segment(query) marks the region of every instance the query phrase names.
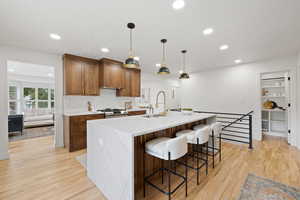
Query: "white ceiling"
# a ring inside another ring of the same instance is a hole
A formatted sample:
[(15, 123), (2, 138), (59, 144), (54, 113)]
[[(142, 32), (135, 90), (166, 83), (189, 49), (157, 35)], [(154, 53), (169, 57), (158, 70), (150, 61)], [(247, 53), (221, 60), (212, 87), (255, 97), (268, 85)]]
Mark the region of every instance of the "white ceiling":
[(32, 77), (43, 77), (48, 80), (49, 79), (54, 79), (54, 67), (42, 65), (38, 65), (29, 63), (25, 63), (16, 61), (8, 61), (7, 64), (8, 69), (8, 73), (11, 75), (18, 75)]
[[(194, 72), (210, 68), (233, 65), (235, 59), (239, 58), (246, 62), (252, 62), (284, 55), (294, 54), (300, 50), (300, 0), (186, 0), (186, 7), (179, 11), (174, 11), (171, 6), (172, 0), (50, 0), (46, 1), (28, 0), (0, 0), (0, 44), (18, 46), (53, 53), (71, 53), (79, 55), (100, 58), (104, 54), (99, 50), (106, 46), (111, 51), (104, 56), (125, 60), (128, 50), (128, 31), (125, 26), (129, 22), (136, 22), (136, 29), (134, 33), (134, 46), (136, 54), (140, 57), (143, 70), (153, 73), (156, 69), (155, 64), (161, 60), (161, 50), (160, 39), (167, 38), (167, 59), (171, 72), (177, 73), (180, 68), (181, 58), (180, 53), (181, 49), (187, 49), (187, 69)], [(215, 31), (213, 35), (203, 37), (202, 30), (208, 27), (213, 27)], [(49, 33), (58, 33), (63, 38), (59, 42), (49, 39)], [(227, 44), (231, 47), (224, 52), (219, 51), (219, 45)]]

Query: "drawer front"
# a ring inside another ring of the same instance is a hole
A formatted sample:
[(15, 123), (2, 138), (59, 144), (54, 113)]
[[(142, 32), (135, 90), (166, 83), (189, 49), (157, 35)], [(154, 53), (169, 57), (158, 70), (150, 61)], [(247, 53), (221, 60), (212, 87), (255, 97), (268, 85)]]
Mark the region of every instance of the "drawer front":
[(95, 115), (88, 115), (86, 116), (86, 120), (91, 120), (104, 119), (105, 118), (104, 114), (99, 114)]
[(138, 115), (142, 115), (146, 114), (146, 110), (142, 110), (138, 111), (129, 111), (128, 114), (130, 116)]

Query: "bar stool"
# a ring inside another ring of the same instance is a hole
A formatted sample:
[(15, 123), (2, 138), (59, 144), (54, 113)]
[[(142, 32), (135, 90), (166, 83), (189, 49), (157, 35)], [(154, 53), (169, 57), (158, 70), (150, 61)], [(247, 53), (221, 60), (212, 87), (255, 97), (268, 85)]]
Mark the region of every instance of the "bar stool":
[[(195, 153), (197, 154), (196, 159), (197, 163), (195, 167), (189, 165), (185, 165), (188, 167), (197, 171), (197, 185), (199, 185), (199, 177), (200, 169), (205, 166), (206, 166), (206, 176), (208, 173), (208, 146), (209, 136), (211, 132), (211, 127), (206, 125), (201, 125), (201, 128), (199, 125), (197, 130), (186, 130), (180, 131), (176, 133), (176, 136), (179, 137), (185, 136), (187, 138), (187, 142), (193, 146), (192, 150), (193, 150), (192, 154), (193, 159), (195, 157)], [(204, 145), (206, 146), (205, 159), (202, 158), (203, 151), (202, 150), (202, 146)], [(199, 166), (199, 161), (201, 160), (205, 162), (203, 164)], [(199, 153), (201, 153), (201, 157), (199, 157)], [(177, 161), (181, 164), (184, 164), (179, 161)]]
[[(162, 167), (157, 170), (148, 176), (145, 176), (145, 154), (143, 159), (144, 167), (144, 198), (145, 196), (146, 183), (151, 186), (163, 193), (169, 196), (169, 200), (171, 199), (171, 195), (181, 186), (185, 183), (185, 191), (187, 197), (187, 166), (185, 172), (185, 177), (179, 174), (171, 169), (171, 161), (178, 159), (184, 156), (188, 152), (187, 143), (186, 137), (172, 138), (163, 137), (159, 137), (150, 141), (145, 144), (145, 152), (150, 155), (154, 157), (158, 158), (162, 160)], [(164, 171), (168, 171), (168, 191), (165, 191), (159, 187), (150, 182), (149, 179), (160, 171), (162, 172), (162, 184), (163, 182)], [(184, 181), (177, 185), (175, 189), (171, 191), (171, 173), (179, 177)], [(163, 160), (168, 160), (169, 168), (163, 167)]]
[[(212, 156), (213, 160), (213, 169), (215, 166), (215, 157), (218, 153), (219, 155), (219, 161), (221, 161), (221, 137), (222, 127), (222, 123), (218, 122), (216, 122), (210, 125), (212, 130), (210, 136), (212, 139), (212, 146), (209, 146), (209, 149), (213, 149), (212, 154), (209, 154), (209, 156)], [(219, 142), (219, 146), (217, 149), (215, 146), (215, 138), (218, 138)], [(195, 130), (202, 127), (202, 125), (198, 125), (193, 128)], [(216, 153), (215, 151), (216, 149)]]

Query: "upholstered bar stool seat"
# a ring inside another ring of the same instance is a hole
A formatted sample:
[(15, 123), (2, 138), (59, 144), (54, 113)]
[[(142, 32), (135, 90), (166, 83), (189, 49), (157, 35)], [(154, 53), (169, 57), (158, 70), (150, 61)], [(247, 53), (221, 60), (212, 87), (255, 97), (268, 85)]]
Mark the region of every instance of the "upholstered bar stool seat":
[[(186, 175), (184, 176), (181, 175), (171, 169), (171, 162), (172, 160), (176, 160), (184, 156), (188, 152), (187, 141), (186, 137), (170, 138), (164, 137), (160, 137), (155, 139), (151, 140), (145, 144), (145, 152), (150, 155), (152, 156), (160, 159), (169, 161), (169, 168), (164, 168), (162, 165), (162, 167), (148, 176), (144, 176), (144, 197), (145, 195), (145, 183), (146, 183), (160, 191), (169, 196), (169, 199), (171, 199), (171, 195), (182, 185), (185, 183), (186, 187), (186, 197), (187, 195), (187, 167), (186, 170)], [(152, 183), (149, 179), (153, 176), (160, 171), (162, 172), (162, 182), (163, 184), (163, 179), (164, 171), (167, 171), (169, 176), (168, 181), (168, 191), (164, 191), (163, 189)], [(177, 185), (173, 191), (171, 191), (171, 174), (172, 174), (181, 178), (182, 182)], [(144, 156), (144, 173), (145, 171), (145, 154)], [(163, 165), (163, 161), (162, 164)]]

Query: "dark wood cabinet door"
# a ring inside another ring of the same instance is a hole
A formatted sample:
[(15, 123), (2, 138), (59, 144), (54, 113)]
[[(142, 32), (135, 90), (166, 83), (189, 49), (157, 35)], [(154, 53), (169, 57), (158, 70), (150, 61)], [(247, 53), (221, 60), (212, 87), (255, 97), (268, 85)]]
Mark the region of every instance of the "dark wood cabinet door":
[(70, 152), (86, 148), (86, 120), (85, 116), (73, 116), (71, 117), (70, 118), (70, 128), (69, 132), (70, 136), (70, 146), (69, 148)]
[(140, 70), (132, 70), (131, 73), (131, 80), (130, 78), (131, 84), (130, 83), (131, 90), (131, 97), (140, 97), (141, 83), (141, 77)]
[(73, 59), (67, 56), (65, 56), (64, 59), (64, 91), (65, 95), (84, 95), (84, 77), (82, 76), (83, 72), (83, 66), (81, 61)]
[(111, 59), (104, 58), (100, 60), (100, 87), (105, 88), (114, 88), (119, 89), (124, 87), (124, 73), (122, 63), (118, 61), (111, 60)]
[(98, 63), (88, 62), (84, 62), (84, 79), (85, 85), (84, 83), (85, 91), (85, 95), (88, 96), (96, 96), (100, 94), (99, 81), (99, 67)]
[(131, 95), (131, 71), (127, 69), (123, 69), (124, 73), (124, 82), (123, 86), (125, 86), (121, 89), (117, 89), (117, 93), (116, 94), (117, 96), (130, 97)]

